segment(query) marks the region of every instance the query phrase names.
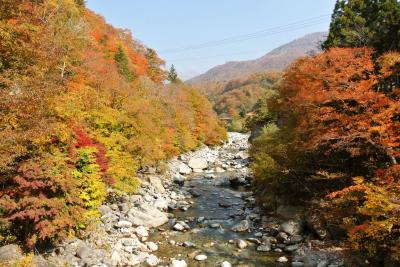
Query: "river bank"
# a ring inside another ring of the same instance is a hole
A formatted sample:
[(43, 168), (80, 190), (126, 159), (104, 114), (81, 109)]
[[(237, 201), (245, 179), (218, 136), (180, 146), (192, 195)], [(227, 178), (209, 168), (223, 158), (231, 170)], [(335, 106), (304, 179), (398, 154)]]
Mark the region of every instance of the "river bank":
[[(230, 132), (228, 142), (218, 147), (204, 147), (200, 150), (182, 155), (167, 162), (165, 174), (159, 174), (156, 169), (149, 168), (141, 174), (142, 184), (136, 195), (119, 195), (110, 191), (107, 203), (100, 207), (100, 222), (81, 239), (73, 238), (54, 249), (34, 259), (38, 266), (83, 266), (100, 267), (123, 266), (170, 266), (174, 267), (189, 266), (305, 266), (344, 266), (339, 248), (326, 251), (312, 249), (322, 245), (305, 231), (304, 222), (300, 219), (279, 216), (265, 215), (257, 204), (251, 189), (251, 176), (248, 168), (249, 160), (247, 152), (249, 147), (248, 135)], [(18, 257), (19, 252), (16, 246), (11, 245), (0, 249), (0, 258), (9, 257)]]

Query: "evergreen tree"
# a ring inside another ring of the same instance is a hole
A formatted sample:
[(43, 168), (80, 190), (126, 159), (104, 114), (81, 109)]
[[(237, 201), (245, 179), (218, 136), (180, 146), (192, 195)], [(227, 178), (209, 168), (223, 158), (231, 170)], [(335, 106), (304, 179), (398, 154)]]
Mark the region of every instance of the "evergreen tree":
[(175, 68), (172, 64), (168, 74), (168, 80), (172, 83), (179, 83), (182, 81), (179, 78)]
[(129, 82), (133, 80), (134, 76), (132, 72), (130, 71), (129, 66), (129, 60), (125, 52), (122, 47), (119, 47), (117, 52), (115, 54), (114, 59), (118, 67), (118, 69), (121, 75)]
[(359, 47), (368, 46), (372, 47), (380, 54), (386, 51), (400, 49), (400, 3), (396, 0), (337, 0), (332, 17), (332, 21), (330, 27), (330, 31), (326, 42), (322, 45), (324, 49), (328, 49), (332, 47)]

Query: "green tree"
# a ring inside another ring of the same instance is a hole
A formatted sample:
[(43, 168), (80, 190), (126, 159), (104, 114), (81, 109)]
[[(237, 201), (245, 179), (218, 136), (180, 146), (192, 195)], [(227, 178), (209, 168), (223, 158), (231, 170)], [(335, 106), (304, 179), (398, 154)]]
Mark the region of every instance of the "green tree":
[(168, 80), (172, 83), (179, 83), (182, 81), (179, 78), (175, 68), (172, 64), (168, 74)]
[(130, 69), (129, 68), (129, 61), (127, 56), (123, 48), (121, 47), (119, 47), (114, 57), (116, 63), (118, 67), (118, 69), (121, 75), (129, 82), (133, 80), (134, 76)]
[(337, 0), (332, 17), (332, 21), (330, 27), (330, 31), (326, 42), (322, 45), (324, 49), (328, 49), (332, 47), (358, 47), (369, 46), (374, 48), (380, 54), (386, 51), (400, 49), (400, 3), (396, 0)]

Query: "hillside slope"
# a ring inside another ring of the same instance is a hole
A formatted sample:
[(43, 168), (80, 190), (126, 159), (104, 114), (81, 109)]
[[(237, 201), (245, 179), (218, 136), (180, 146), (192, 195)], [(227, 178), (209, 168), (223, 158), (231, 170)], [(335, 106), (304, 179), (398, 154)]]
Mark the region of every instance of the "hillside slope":
[(326, 39), (326, 32), (318, 32), (316, 33), (312, 33), (281, 46), (275, 49), (258, 59), (245, 61), (236, 61), (227, 63), (213, 68), (203, 74), (193, 78), (186, 82), (193, 84), (197, 84), (220, 81), (226, 81), (239, 78), (245, 78), (252, 74), (257, 73), (271, 71), (281, 71), (285, 68), (297, 58), (308, 54), (320, 51), (319, 44)]

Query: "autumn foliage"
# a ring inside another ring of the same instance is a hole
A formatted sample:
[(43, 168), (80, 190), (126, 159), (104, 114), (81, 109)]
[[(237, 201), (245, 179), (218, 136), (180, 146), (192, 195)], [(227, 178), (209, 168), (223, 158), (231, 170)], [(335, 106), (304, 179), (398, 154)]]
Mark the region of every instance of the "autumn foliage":
[(158, 161), (166, 159), (184, 151), (194, 149), (202, 143), (217, 144), (225, 137), (225, 133), (212, 110), (210, 103), (193, 88), (180, 85), (167, 86), (163, 84), (167, 74), (162, 67), (164, 63), (154, 50), (148, 48), (133, 39), (129, 31), (115, 28), (74, 0), (16, 1), (0, 0), (0, 182), (1, 242), (9, 242), (18, 239), (30, 247), (57, 241), (77, 233), (98, 216), (97, 208), (105, 200), (107, 186), (129, 193), (134, 192), (140, 182), (135, 176), (139, 167), (146, 165), (156, 165)]
[(333, 48), (316, 56), (299, 59), (288, 68), (278, 89), (279, 96), (273, 97), (265, 104), (270, 112), (270, 116), (265, 117), (263, 133), (253, 142), (252, 153), (254, 158), (253, 170), (257, 178), (256, 183), (260, 194), (271, 196), (277, 205), (283, 201), (323, 199), (331, 203), (324, 206), (324, 215), (331, 228), (341, 228), (348, 233), (349, 241), (354, 247), (371, 255), (384, 257), (390, 255), (395, 258), (400, 256), (400, 250), (398, 241), (400, 228), (398, 213), (400, 202), (400, 164), (400, 112), (399, 53), (389, 52), (374, 60), (374, 50), (367, 48)]

